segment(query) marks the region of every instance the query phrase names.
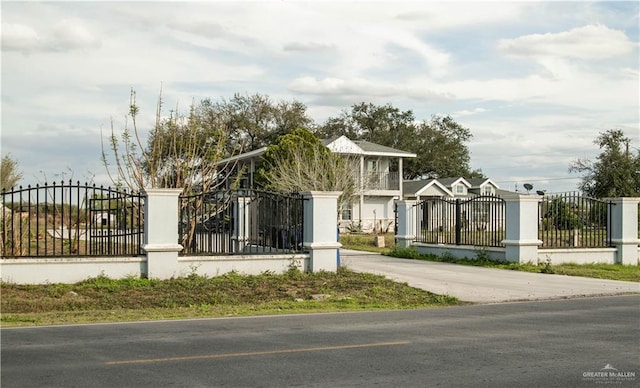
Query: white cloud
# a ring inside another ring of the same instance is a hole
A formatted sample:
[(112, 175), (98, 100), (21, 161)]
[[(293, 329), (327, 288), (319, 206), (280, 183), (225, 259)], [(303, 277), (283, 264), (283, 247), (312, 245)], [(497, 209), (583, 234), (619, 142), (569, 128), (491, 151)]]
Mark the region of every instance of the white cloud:
[(509, 55), (531, 57), (546, 57), (588, 59), (604, 59), (627, 54), (637, 48), (637, 43), (632, 42), (623, 31), (612, 29), (600, 24), (596, 24), (572, 29), (564, 32), (525, 35), (514, 39), (504, 39), (499, 42), (498, 49)]
[(283, 48), (286, 51), (300, 51), (304, 52), (309, 51), (316, 51), (333, 50), (337, 47), (332, 43), (328, 43), (313, 41), (310, 42), (294, 42), (286, 43)]
[(52, 35), (51, 48), (64, 51), (76, 49), (83, 49), (98, 48), (100, 45), (100, 40), (95, 37), (84, 25), (83, 23), (76, 20), (66, 19), (56, 24), (53, 28)]
[(452, 113), (452, 116), (456, 117), (460, 117), (474, 115), (479, 113), (483, 113), (488, 111), (487, 110), (483, 108), (473, 108), (475, 109), (467, 110), (463, 110), (457, 111)]
[(413, 87), (404, 83), (396, 84), (380, 81), (372, 81), (360, 78), (346, 80), (341, 78), (331, 78), (317, 79), (313, 77), (300, 77), (292, 81), (288, 86), (289, 90), (298, 93), (303, 94), (331, 96), (348, 96), (364, 98), (379, 97), (389, 97), (405, 96), (416, 100), (427, 101), (435, 101), (444, 102), (449, 100), (453, 97), (446, 93), (437, 93), (418, 87)]
[(31, 27), (23, 24), (3, 23), (2, 26), (2, 51), (17, 51), (28, 52), (38, 48), (41, 44), (41, 40), (37, 32)]
[(94, 49), (100, 47), (100, 40), (96, 38), (90, 30), (81, 22), (77, 20), (66, 19), (57, 23), (49, 30), (38, 33), (35, 28), (24, 24), (2, 23), (2, 51), (19, 51), (24, 53), (58, 51), (68, 51), (82, 49)]

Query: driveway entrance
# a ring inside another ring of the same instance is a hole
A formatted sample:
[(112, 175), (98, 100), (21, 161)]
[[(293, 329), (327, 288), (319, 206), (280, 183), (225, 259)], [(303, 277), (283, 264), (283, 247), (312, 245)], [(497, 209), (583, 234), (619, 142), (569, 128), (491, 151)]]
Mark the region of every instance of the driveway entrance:
[(497, 303), (514, 301), (559, 299), (577, 297), (613, 295), (631, 293), (640, 293), (640, 283), (559, 275), (531, 273), (444, 263), (395, 258), (372, 253), (340, 249), (341, 263), (353, 271), (380, 274), (396, 281), (405, 282), (411, 286), (438, 294), (453, 296), (463, 301), (479, 303)]

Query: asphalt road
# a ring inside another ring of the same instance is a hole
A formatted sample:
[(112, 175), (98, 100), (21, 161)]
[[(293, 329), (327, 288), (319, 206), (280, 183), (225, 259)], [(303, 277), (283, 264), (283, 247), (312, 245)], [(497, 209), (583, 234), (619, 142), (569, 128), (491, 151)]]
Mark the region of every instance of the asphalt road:
[(1, 329), (1, 384), (3, 388), (24, 387), (372, 387), (596, 387), (611, 383), (621, 386), (637, 387), (640, 382), (640, 295), (465, 306), (441, 309), (215, 319), (6, 329)]

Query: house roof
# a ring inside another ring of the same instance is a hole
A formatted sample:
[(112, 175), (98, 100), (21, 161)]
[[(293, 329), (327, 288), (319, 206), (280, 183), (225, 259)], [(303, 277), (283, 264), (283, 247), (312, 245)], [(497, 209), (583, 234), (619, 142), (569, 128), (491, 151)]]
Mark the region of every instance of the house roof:
[(492, 185), (496, 188), (498, 188), (498, 185), (490, 179), (488, 178), (471, 178), (466, 181), (470, 183), (472, 188), (477, 188), (482, 187), (488, 184)]
[(419, 196), (423, 194), (428, 188), (435, 186), (440, 189), (443, 193), (448, 195), (453, 196), (453, 193), (446, 187), (436, 179), (428, 179), (424, 180), (413, 180), (403, 181), (403, 191), (405, 196)]
[(462, 183), (463, 184), (469, 188), (473, 187), (472, 186), (468, 180), (467, 180), (463, 177), (450, 177), (448, 178), (438, 178), (438, 181), (448, 188), (458, 183)]
[[(344, 136), (330, 139), (323, 139), (320, 141), (334, 153), (376, 156), (404, 157), (409, 158), (416, 157), (416, 154), (381, 145), (363, 140), (353, 141)], [(259, 159), (266, 151), (267, 147), (263, 147), (258, 149), (230, 157), (222, 160), (218, 162), (218, 166), (225, 165), (229, 163), (254, 159)]]
[(335, 153), (350, 154), (374, 156), (387, 156), (412, 158), (417, 156), (416, 154), (409, 152), (400, 150), (374, 143), (363, 140), (350, 140), (344, 135), (337, 138), (323, 140), (323, 144), (324, 144)]

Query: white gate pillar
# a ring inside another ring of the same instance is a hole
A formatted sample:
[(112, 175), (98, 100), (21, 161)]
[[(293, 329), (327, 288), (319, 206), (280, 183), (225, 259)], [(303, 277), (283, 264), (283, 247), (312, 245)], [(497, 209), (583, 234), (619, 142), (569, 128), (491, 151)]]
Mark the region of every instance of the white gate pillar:
[(611, 242), (617, 248), (616, 257), (616, 263), (631, 265), (638, 265), (638, 205), (640, 198), (633, 198), (628, 197), (624, 198), (606, 198), (614, 204), (610, 209), (611, 214), (610, 218), (611, 222), (609, 228), (611, 235)]
[(416, 208), (417, 200), (400, 200), (396, 202), (397, 220), (398, 223), (397, 228), (397, 233), (395, 237), (397, 248), (402, 249), (410, 247), (416, 236), (416, 226), (417, 220), (416, 215)]
[(178, 227), (179, 199), (182, 189), (146, 189), (144, 229), (144, 243), (142, 247), (147, 255), (147, 279), (168, 279), (174, 276), (177, 272), (178, 253), (184, 248), (178, 242)]
[(502, 242), (505, 246), (505, 258), (507, 261), (523, 263), (536, 263), (538, 258), (538, 245), (542, 244), (542, 241), (538, 239), (538, 205), (542, 198), (540, 195), (524, 195), (514, 194), (503, 196), (506, 203), (505, 215), (506, 217), (505, 234), (505, 238)]
[(303, 246), (310, 251), (310, 268), (311, 272), (325, 271), (333, 272), (337, 272), (338, 250), (341, 245), (337, 240), (336, 232), (338, 209), (337, 201), (341, 192), (325, 192), (313, 191), (302, 193), (304, 199), (303, 230)]

